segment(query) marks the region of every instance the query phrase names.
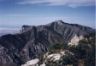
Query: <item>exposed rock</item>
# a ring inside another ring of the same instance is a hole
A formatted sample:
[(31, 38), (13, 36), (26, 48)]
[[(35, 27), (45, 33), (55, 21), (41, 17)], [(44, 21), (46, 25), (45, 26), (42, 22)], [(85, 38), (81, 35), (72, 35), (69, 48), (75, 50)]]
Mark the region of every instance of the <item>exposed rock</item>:
[(79, 36), (75, 35), (68, 44), (69, 45), (73, 45), (77, 46), (79, 41), (85, 38), (81, 35), (82, 36)]
[(37, 66), (39, 61), (39, 59), (35, 58), (37, 59), (33, 59), (29, 61), (28, 61), (24, 64), (20, 65), (23, 66)]

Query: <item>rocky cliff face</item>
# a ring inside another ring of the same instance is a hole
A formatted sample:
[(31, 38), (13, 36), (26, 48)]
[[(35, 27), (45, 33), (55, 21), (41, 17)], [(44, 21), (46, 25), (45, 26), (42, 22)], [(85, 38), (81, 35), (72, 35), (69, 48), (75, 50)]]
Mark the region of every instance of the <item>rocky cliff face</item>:
[[(56, 21), (46, 25), (34, 26), (24, 25), (22, 28), (21, 32), (17, 34), (12, 35), (10, 34), (5, 35), (1, 37), (0, 38), (0, 62), (2, 65), (7, 64), (11, 64), (11, 63), (16, 65), (18, 66), (25, 63), (27, 61), (32, 59), (37, 58), (41, 55), (47, 52), (49, 48), (50, 47), (55, 44), (68, 44), (68, 43), (72, 45), (72, 44), (76, 43), (75, 44), (79, 43), (77, 42), (82, 39), (81, 36), (84, 38), (85, 36), (95, 32), (95, 30), (89, 27), (82, 26), (77, 24), (72, 24), (64, 23), (63, 21), (59, 20), (60, 21)], [(72, 40), (74, 39), (77, 39), (77, 41)]]

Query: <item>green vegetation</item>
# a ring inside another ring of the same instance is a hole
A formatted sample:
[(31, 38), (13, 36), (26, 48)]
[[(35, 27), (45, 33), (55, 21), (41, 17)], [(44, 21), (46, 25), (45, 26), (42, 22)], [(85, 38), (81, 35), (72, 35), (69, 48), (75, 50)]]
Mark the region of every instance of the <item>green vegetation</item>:
[[(95, 66), (95, 38), (94, 34), (90, 34), (86, 36), (85, 37), (83, 40), (79, 41), (78, 45), (76, 46), (67, 46), (67, 44), (56, 44), (51, 47), (49, 51), (50, 55), (52, 53), (57, 53), (61, 51), (59, 50), (69, 50), (65, 53), (67, 54), (63, 56), (60, 60), (56, 62), (52, 62), (48, 61), (47, 64), (47, 66), (69, 66), (67, 65), (72, 66)], [(74, 55), (70, 54), (71, 51)]]
[[(81, 60), (84, 62), (83, 66), (95, 66), (95, 38), (94, 34), (91, 34), (84, 37), (86, 38), (80, 41), (79, 42), (78, 46), (74, 47), (76, 46), (68, 47), (68, 50), (74, 53), (75, 57), (77, 60), (78, 63), (80, 59)], [(75, 61), (75, 63), (76, 63), (76, 62)], [(78, 64), (79, 66), (79, 63)]]
[(51, 54), (52, 53), (56, 53), (61, 51), (59, 50), (64, 50), (67, 46), (67, 44), (56, 44), (52, 45), (49, 49), (49, 53)]
[[(66, 44), (55, 44), (50, 47), (48, 53), (48, 55), (56, 53), (60, 53), (60, 51), (65, 51), (65, 55), (63, 55), (59, 61), (55, 61), (55, 62), (49, 60), (51, 59), (47, 60), (46, 65), (47, 66), (95, 66), (95, 38), (94, 34), (90, 34), (86, 36), (85, 37), (83, 40), (80, 40), (77, 46), (69, 46)], [(41, 64), (46, 58), (43, 59), (43, 56), (42, 56), (41, 60), (42, 58), (43, 60), (42, 61)]]

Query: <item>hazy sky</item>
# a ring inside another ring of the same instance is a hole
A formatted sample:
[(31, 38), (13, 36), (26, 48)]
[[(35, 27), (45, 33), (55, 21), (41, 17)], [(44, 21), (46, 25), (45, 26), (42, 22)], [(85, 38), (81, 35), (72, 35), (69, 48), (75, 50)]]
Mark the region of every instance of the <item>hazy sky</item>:
[(83, 25), (89, 26), (94, 28), (95, 26), (95, 0), (0, 0), (0, 29), (4, 29), (7, 28), (5, 29), (13, 28), (11, 29), (19, 27), (24, 24), (33, 25), (37, 25), (46, 24), (56, 20), (63, 20), (64, 22), (71, 23), (75, 23)]

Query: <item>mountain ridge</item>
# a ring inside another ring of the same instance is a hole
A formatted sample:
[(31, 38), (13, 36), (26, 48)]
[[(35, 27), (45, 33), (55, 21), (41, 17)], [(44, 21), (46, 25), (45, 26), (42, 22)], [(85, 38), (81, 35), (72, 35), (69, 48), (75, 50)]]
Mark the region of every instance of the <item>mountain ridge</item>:
[[(13, 34), (8, 34), (1, 37), (0, 38), (0, 53), (1, 51), (0, 56), (0, 63), (5, 64), (9, 63), (13, 63), (19, 66), (20, 65), (26, 62), (27, 61), (38, 57), (44, 53), (46, 53), (51, 45), (57, 44), (61, 43), (59, 44), (67, 44), (72, 41), (72, 38), (73, 40), (74, 36), (77, 36), (74, 38), (79, 39), (75, 42), (77, 43), (87, 35), (88, 35), (95, 32), (95, 30), (89, 27), (81, 26), (83, 25), (74, 24), (70, 24), (66, 23), (61, 20), (57, 21), (56, 21), (46, 25), (34, 26), (23, 25), (22, 28), (21, 32), (17, 34), (11, 35)], [(80, 39), (80, 36), (82, 36), (84, 37)]]

